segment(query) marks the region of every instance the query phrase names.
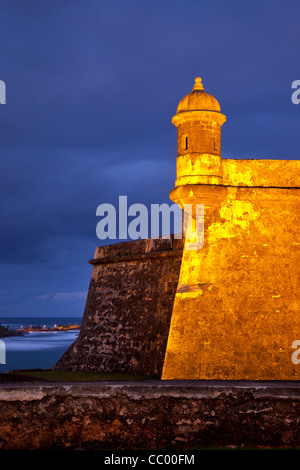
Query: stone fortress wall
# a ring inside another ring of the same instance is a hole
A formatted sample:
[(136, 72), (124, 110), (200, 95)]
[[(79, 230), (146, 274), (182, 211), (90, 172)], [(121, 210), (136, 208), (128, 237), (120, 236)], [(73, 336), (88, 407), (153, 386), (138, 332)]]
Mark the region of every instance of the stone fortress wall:
[(167, 239), (153, 239), (125, 242), (96, 248), (94, 259), (90, 261), (93, 267), (85, 309), (79, 336), (55, 366), (56, 369), (75, 370), (93, 370), (107, 372), (122, 372), (155, 376), (161, 375), (173, 304), (178, 281), (182, 252), (182, 240), (173, 238)]
[(263, 159), (255, 160), (221, 159), (221, 127), (226, 120), (216, 99), (204, 90), (201, 79), (197, 76), (192, 92), (181, 99), (172, 122), (177, 128), (178, 155), (175, 187), (170, 194), (171, 200), (183, 208), (185, 204), (204, 204), (204, 246), (198, 250), (190, 250), (177, 240), (143, 240), (112, 245), (96, 249), (90, 286), (80, 336), (57, 364), (57, 368), (157, 375), (165, 379), (300, 380), (300, 366), (292, 361), (292, 343), (300, 338), (299, 287), (300, 244), (299, 235), (299, 215), (300, 161)]
[(162, 376), (163, 379), (300, 380), (300, 367), (292, 361), (293, 343), (300, 338), (299, 285), (300, 244), (299, 235), (299, 217), (300, 161), (260, 159), (252, 160), (222, 159), (220, 141), (221, 127), (226, 120), (216, 99), (205, 91), (199, 76), (192, 91), (181, 100), (172, 121), (177, 128), (178, 140), (177, 175), (174, 188), (170, 194), (171, 200), (183, 208), (185, 204), (204, 204), (204, 243), (202, 249), (195, 251), (184, 249), (178, 288), (175, 298)]

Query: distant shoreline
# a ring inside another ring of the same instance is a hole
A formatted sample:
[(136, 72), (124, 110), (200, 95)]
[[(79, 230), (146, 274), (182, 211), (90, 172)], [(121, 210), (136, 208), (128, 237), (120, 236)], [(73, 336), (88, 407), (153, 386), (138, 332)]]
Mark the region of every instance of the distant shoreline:
[(76, 324), (78, 325), (58, 325), (51, 328), (49, 327), (32, 326), (24, 328), (17, 329), (16, 331), (31, 332), (48, 332), (65, 331), (77, 329), (80, 329), (80, 325)]
[(30, 326), (25, 328), (11, 329), (2, 325), (0, 325), (0, 338), (10, 337), (15, 336), (25, 336), (26, 333), (37, 332), (56, 332), (74, 330), (80, 329), (80, 325), (76, 324), (74, 325), (58, 325), (51, 328), (49, 327), (41, 327), (40, 325), (34, 326)]
[(1, 325), (0, 326), (0, 338), (10, 337), (15, 336), (24, 336), (25, 333), (21, 331), (17, 330), (11, 330), (8, 328)]

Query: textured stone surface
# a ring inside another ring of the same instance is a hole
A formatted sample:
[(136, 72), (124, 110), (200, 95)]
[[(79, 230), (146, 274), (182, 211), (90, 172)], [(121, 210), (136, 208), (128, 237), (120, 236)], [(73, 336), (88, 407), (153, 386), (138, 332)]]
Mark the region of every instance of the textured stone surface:
[(205, 222), (204, 245), (200, 251), (184, 250), (178, 290), (175, 299), (163, 373), (164, 379), (204, 379), (293, 380), (300, 378), (300, 365), (292, 363), (292, 343), (300, 338), (299, 303), (299, 266), (300, 262), (299, 239), (299, 190), (295, 188), (253, 188), (201, 185), (190, 185), (175, 189), (175, 198), (193, 203), (203, 203), (205, 208)]
[(229, 159), (222, 159), (222, 181), (224, 185), (256, 187), (293, 188), (300, 188), (300, 164), (299, 160), (278, 160), (262, 159), (245, 159), (241, 160)]
[(94, 370), (106, 372), (122, 372), (160, 376), (162, 368), (174, 298), (178, 280), (182, 253), (182, 240), (166, 239), (144, 240), (128, 242), (97, 248), (93, 262), (93, 268), (85, 310), (79, 336), (55, 366), (56, 369), (86, 370)]
[(117, 383), (10, 384), (1, 384), (0, 389), (0, 449), (186, 449), (198, 446), (208, 447), (233, 445), (283, 447), (300, 446), (300, 392), (299, 383), (208, 382), (202, 381), (188, 382), (151, 382)]

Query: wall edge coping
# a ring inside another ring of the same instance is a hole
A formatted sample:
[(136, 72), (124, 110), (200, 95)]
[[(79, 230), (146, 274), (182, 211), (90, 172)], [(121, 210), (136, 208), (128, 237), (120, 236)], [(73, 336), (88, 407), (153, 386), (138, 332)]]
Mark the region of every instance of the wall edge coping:
[(28, 383), (6, 383), (0, 384), (0, 401), (25, 401), (42, 400), (45, 396), (56, 395), (63, 396), (105, 398), (116, 398), (121, 395), (126, 395), (129, 399), (138, 400), (147, 398), (150, 399), (157, 399), (161, 397), (186, 398), (196, 399), (207, 398), (217, 398), (221, 395), (236, 395), (243, 392), (247, 392), (251, 394), (256, 398), (268, 398), (300, 400), (300, 381), (235, 381), (199, 380), (195, 381), (175, 380), (151, 380), (147, 381), (122, 381), (106, 382), (102, 381), (96, 382), (51, 382), (47, 383), (43, 382)]

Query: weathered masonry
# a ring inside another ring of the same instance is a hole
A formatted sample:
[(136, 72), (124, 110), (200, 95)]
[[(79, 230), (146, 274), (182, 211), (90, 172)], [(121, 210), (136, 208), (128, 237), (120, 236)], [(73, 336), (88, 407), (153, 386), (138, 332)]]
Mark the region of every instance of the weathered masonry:
[(93, 267), (89, 290), (81, 328), (79, 336), (55, 366), (56, 369), (93, 370), (107, 372), (121, 372), (157, 376), (161, 375), (173, 304), (178, 281), (182, 252), (182, 240), (171, 239), (143, 240), (115, 244), (96, 249), (94, 259), (90, 261)]
[(5, 450), (46, 450), (151, 449), (181, 450), (202, 447), (244, 446), (249, 447), (300, 447), (299, 415), (300, 411), (300, 392), (298, 383), (284, 382), (271, 383), (262, 382), (192, 381), (148, 381), (75, 383), (12, 383), (0, 384), (0, 449)]

